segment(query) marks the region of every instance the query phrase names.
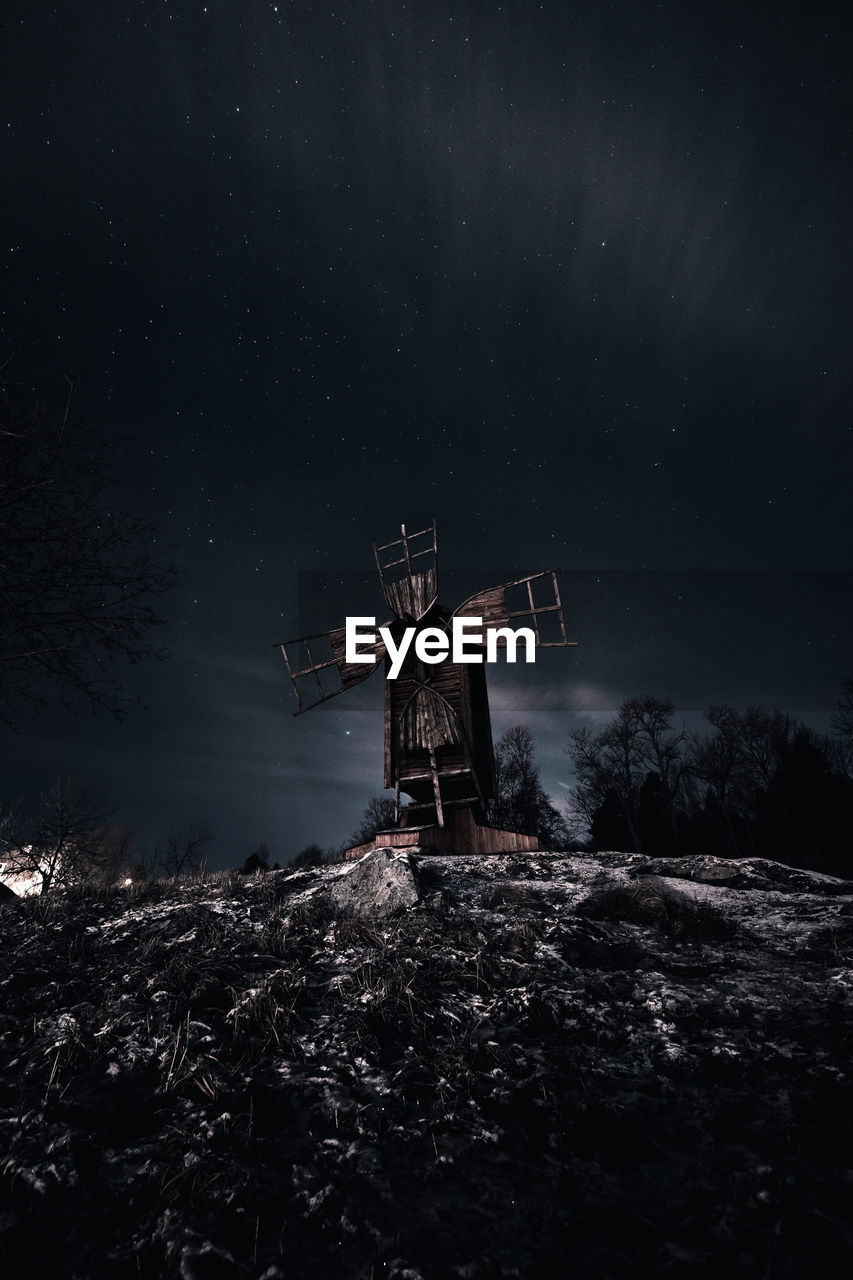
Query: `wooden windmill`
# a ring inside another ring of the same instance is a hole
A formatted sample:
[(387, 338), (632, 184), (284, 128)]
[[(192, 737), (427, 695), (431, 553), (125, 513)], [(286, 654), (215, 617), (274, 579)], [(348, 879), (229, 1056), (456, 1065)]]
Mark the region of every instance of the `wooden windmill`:
[[(538, 849), (536, 838), (484, 826), (485, 807), (495, 794), (494, 759), (484, 663), (448, 660), (429, 664), (418, 658), (411, 643), (396, 678), (385, 680), (385, 788), (394, 788), (396, 828), (380, 833), (376, 843), (399, 846), (419, 844), (446, 852), (496, 852)], [(555, 568), (476, 593), (452, 611), (438, 603), (437, 543), (435, 522), (430, 528), (408, 535), (403, 524), (399, 540), (373, 548), (383, 594), (393, 617), (385, 625), (394, 644), (410, 629), (438, 628), (449, 633), (455, 618), (482, 618), (482, 644), (493, 631), (498, 646), (507, 645), (500, 630), (520, 626), (531, 628), (537, 647), (567, 647), (575, 643), (567, 640)], [(362, 647), (361, 653), (377, 655), (373, 664), (347, 662), (345, 626), (284, 643), (280, 645), (299, 704), (297, 716), (369, 678), (384, 658), (387, 677), (390, 663), (387, 647), (377, 633), (375, 642)], [(351, 849), (348, 856), (358, 857), (374, 844)], [(412, 803), (400, 809), (400, 792), (410, 795)]]

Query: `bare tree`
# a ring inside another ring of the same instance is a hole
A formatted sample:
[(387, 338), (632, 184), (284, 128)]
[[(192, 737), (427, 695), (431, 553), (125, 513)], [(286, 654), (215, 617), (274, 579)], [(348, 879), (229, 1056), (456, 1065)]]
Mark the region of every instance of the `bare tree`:
[(4, 872), (25, 878), (42, 894), (86, 881), (105, 882), (115, 877), (123, 861), (129, 857), (132, 839), (129, 828), (115, 827), (107, 822), (112, 813), (102, 798), (94, 794), (86, 784), (74, 778), (59, 778), (51, 788), (42, 793), (37, 809), (29, 815), (21, 802), (7, 815), (4, 824)]
[(848, 774), (853, 773), (853, 678), (845, 678), (842, 682), (842, 691), (839, 701), (837, 711), (832, 719), (831, 726), (834, 739), (838, 742), (842, 760)]
[(150, 642), (150, 632), (164, 622), (153, 603), (176, 583), (176, 570), (156, 560), (149, 551), (152, 529), (116, 506), (107, 447), (86, 424), (78, 407), (75, 386), (69, 383), (61, 397), (29, 384), (0, 380), (0, 709), (0, 720), (15, 728), (22, 707), (45, 705), (52, 690), (68, 708), (77, 701), (107, 708), (118, 717), (133, 699), (123, 696), (121, 686), (108, 667), (113, 660), (134, 663), (146, 656), (162, 656), (162, 650)]
[(674, 728), (671, 721), (675, 709), (673, 702), (648, 696), (629, 698), (621, 704), (612, 723), (595, 735), (586, 729), (573, 730), (567, 750), (574, 766), (577, 782), (573, 795), (574, 807), (590, 826), (605, 808), (616, 807), (634, 850), (642, 851), (641, 809), (648, 811), (650, 798), (655, 797), (655, 807), (666, 810), (668, 823), (674, 838), (678, 803), (688, 774), (683, 752), (685, 732)]
[(728, 707), (715, 705), (708, 708), (705, 715), (716, 731), (713, 735), (693, 736), (691, 740), (692, 773), (704, 787), (703, 801), (707, 820), (721, 828), (724, 842), (734, 855), (741, 853), (735, 816), (742, 787), (742, 757), (741, 718), (738, 712)]
[(88, 878), (106, 886), (117, 883), (121, 877), (127, 875), (131, 869), (140, 865), (133, 846), (134, 834), (131, 826), (107, 823), (94, 832), (92, 844), (93, 856), (90, 874)]
[(487, 807), (487, 819), (491, 825), (536, 836), (544, 849), (564, 849), (571, 842), (565, 818), (550, 801), (541, 784), (540, 771), (535, 759), (535, 748), (531, 731), (527, 725), (517, 725), (506, 730), (495, 747), (495, 798)]
[(270, 852), (266, 844), (262, 843), (248, 855), (239, 871), (240, 874), (247, 875), (269, 872)]
[(571, 759), (577, 781), (572, 791), (571, 802), (574, 811), (586, 827), (590, 829), (597, 813), (603, 804), (609, 788), (609, 781), (601, 755), (598, 735), (584, 727), (571, 731), (569, 745), (564, 749)]
[(578, 780), (573, 793), (574, 806), (591, 827), (596, 815), (609, 800), (616, 801), (634, 847), (639, 850), (638, 809), (640, 788), (643, 778), (642, 761), (639, 750), (636, 726), (631, 715), (625, 712), (623, 704), (612, 724), (596, 735), (584, 728), (571, 732), (568, 750)]
[(209, 823), (203, 819), (195, 819), (185, 823), (171, 832), (158, 853), (158, 860), (167, 876), (174, 877), (187, 874), (196, 874), (202, 869), (204, 862), (203, 852), (207, 845), (215, 838), (215, 834)]
[(726, 706), (713, 705), (704, 713), (715, 733), (693, 738), (691, 744), (691, 772), (702, 787), (705, 819), (711, 829), (715, 828), (729, 852), (736, 856), (752, 851), (750, 843), (755, 833), (753, 820), (756, 796), (770, 788), (797, 727), (785, 713), (752, 706), (741, 712)]
[(375, 796), (369, 801), (364, 811), (360, 825), (349, 837), (350, 845), (357, 845), (371, 841), (379, 831), (391, 828), (395, 825), (395, 802), (393, 797)]
[(322, 866), (325, 860), (325, 858), (322, 848), (315, 843), (312, 843), (297, 854), (292, 860), (290, 864), (290, 870), (301, 870)]
[(652, 771), (658, 774), (668, 796), (674, 803), (685, 769), (681, 750), (686, 738), (685, 729), (675, 730), (670, 720), (675, 711), (674, 703), (668, 700), (645, 696), (629, 699), (624, 705), (624, 709), (634, 728), (639, 759)]

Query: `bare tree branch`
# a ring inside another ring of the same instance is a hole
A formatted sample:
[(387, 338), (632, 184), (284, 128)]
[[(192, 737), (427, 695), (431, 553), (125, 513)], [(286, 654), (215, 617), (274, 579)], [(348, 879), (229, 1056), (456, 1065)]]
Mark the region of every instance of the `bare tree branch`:
[(65, 777), (59, 779), (41, 795), (38, 806), (29, 814), (21, 802), (5, 814), (3, 824), (3, 854), (4, 874), (23, 877), (31, 883), (33, 889), (43, 893), (85, 882), (112, 883), (131, 859), (132, 835), (130, 828), (115, 826), (108, 821), (112, 813), (105, 800), (78, 779)]
[(174, 877), (188, 874), (193, 875), (198, 873), (204, 866), (203, 850), (215, 837), (215, 833), (209, 823), (204, 819), (196, 819), (187, 822), (170, 833), (162, 847), (158, 852), (158, 860), (167, 876)]
[(130, 702), (112, 668), (113, 662), (134, 663), (148, 656), (163, 657), (163, 650), (152, 642), (151, 633), (164, 622), (154, 603), (176, 584), (176, 568), (161, 562), (151, 553), (152, 528), (115, 506), (113, 478), (108, 465), (108, 445), (94, 436), (78, 408), (76, 384), (68, 383), (62, 396), (28, 384), (0, 380), (0, 721), (14, 728), (24, 705), (45, 706), (52, 691), (71, 710), (81, 702), (106, 708), (119, 719)]

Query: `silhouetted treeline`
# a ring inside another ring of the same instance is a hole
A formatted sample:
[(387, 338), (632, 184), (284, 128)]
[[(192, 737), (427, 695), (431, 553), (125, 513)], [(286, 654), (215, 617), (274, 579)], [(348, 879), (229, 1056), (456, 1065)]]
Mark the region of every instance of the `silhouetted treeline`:
[(712, 706), (706, 713), (709, 731), (694, 735), (675, 725), (673, 702), (642, 696), (624, 701), (611, 724), (597, 733), (584, 729), (573, 732), (568, 750), (576, 771), (575, 810), (588, 826), (590, 850), (625, 849), (658, 856), (704, 853), (727, 857), (762, 856), (793, 865), (853, 876), (853, 859), (849, 854), (851, 816), (853, 808), (853, 682), (846, 681), (831, 735), (821, 735), (779, 711)]

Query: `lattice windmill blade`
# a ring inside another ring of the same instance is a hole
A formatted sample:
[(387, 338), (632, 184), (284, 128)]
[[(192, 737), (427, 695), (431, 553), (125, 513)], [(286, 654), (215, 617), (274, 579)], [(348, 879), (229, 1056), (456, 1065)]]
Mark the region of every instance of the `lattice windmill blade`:
[(420, 621), (430, 610), (437, 600), (438, 579), (436, 524), (434, 520), (430, 527), (413, 534), (407, 533), (405, 524), (401, 525), (401, 538), (382, 546), (374, 545), (373, 549), (383, 593), (396, 618)]
[[(575, 647), (578, 643), (567, 639), (557, 576), (560, 570), (555, 568), (509, 582), (471, 596), (453, 611), (453, 617), (471, 617), (482, 618), (484, 632), (512, 626), (529, 625), (534, 632), (537, 647)], [(555, 625), (559, 627), (559, 639), (542, 639), (542, 626), (553, 617), (552, 632)], [(534, 599), (533, 583), (541, 580), (542, 585), (537, 592), (538, 600)], [(498, 646), (505, 646), (505, 638), (497, 637)], [(508, 599), (508, 593), (515, 591), (515, 600)]]
[(370, 645), (362, 640), (359, 644), (359, 652), (365, 655), (372, 653), (376, 655), (376, 662), (372, 664), (346, 662), (346, 628), (340, 627), (326, 632), (317, 633), (279, 644), (300, 706), (295, 715), (299, 715), (312, 708), (335, 697), (369, 678), (376, 670), (382, 668), (387, 649), (377, 633), (376, 643)]

